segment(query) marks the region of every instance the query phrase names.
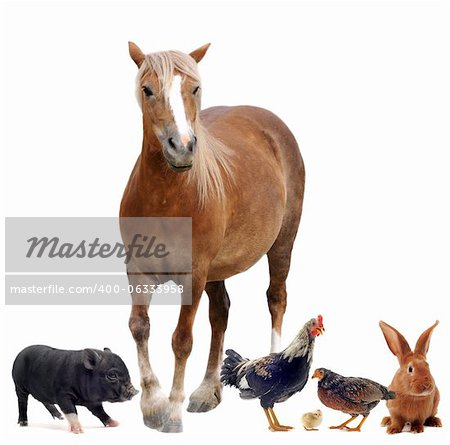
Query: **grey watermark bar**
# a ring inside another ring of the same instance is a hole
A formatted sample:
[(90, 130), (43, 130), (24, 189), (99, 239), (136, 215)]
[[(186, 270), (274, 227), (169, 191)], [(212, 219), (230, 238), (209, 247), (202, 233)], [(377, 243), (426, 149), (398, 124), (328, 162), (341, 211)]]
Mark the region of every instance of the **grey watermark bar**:
[(192, 218), (149, 217), (135, 218), (34, 218), (5, 218), (5, 303), (11, 305), (62, 304), (191, 304), (192, 264)]
[(190, 273), (192, 269), (192, 219), (187, 217), (183, 218), (178, 217), (106, 218), (99, 217), (91, 218), (35, 218), (10, 218), (5, 220), (5, 240), (6, 252), (5, 263), (6, 273), (115, 273), (123, 271), (145, 273)]
[(6, 275), (5, 280), (5, 304), (10, 305), (119, 305), (140, 304), (163, 305), (190, 305), (192, 295), (191, 290), (192, 278), (191, 274), (171, 275), (135, 275), (129, 281), (126, 274), (106, 275), (44, 275)]

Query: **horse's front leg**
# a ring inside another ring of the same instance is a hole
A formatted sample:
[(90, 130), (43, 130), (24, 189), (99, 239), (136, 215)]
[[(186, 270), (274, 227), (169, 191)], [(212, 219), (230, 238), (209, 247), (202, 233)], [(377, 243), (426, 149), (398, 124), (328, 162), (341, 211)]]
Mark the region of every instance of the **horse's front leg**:
[(208, 282), (205, 289), (209, 298), (209, 317), (212, 331), (209, 357), (206, 372), (203, 380), (199, 387), (191, 394), (189, 405), (187, 409), (190, 412), (206, 412), (212, 410), (221, 402), (222, 394), (222, 385), (220, 382), (220, 367), (222, 360), (224, 336), (228, 320), (228, 314), (230, 303), (229, 297), (225, 287), (224, 281)]
[(170, 413), (170, 405), (169, 400), (161, 391), (159, 382), (151, 367), (149, 359), (148, 342), (150, 327), (148, 312), (148, 305), (141, 304), (137, 305), (133, 304), (129, 322), (129, 326), (137, 347), (138, 358), (141, 380), (142, 393), (141, 398), (141, 408), (145, 425), (154, 429), (161, 429), (165, 422), (169, 419)]
[(186, 364), (192, 349), (193, 339), (192, 330), (195, 317), (203, 290), (204, 290), (206, 278), (199, 278), (194, 276), (192, 282), (192, 303), (188, 305), (182, 305), (180, 311), (179, 319), (172, 338), (172, 346), (175, 358), (175, 367), (172, 388), (169, 398), (170, 402), (170, 417), (161, 430), (163, 432), (182, 432), (183, 428), (182, 423), (182, 404), (185, 398), (184, 391), (184, 381)]

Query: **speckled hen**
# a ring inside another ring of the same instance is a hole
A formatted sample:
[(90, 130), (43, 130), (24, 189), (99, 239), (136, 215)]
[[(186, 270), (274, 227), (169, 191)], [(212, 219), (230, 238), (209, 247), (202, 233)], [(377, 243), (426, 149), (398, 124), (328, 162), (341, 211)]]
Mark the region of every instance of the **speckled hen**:
[[(376, 407), (381, 400), (387, 400), (395, 398), (395, 393), (389, 390), (384, 386), (378, 383), (368, 379), (357, 377), (346, 377), (324, 368), (320, 368), (315, 370), (312, 378), (318, 378), (318, 396), (322, 403), (329, 408), (341, 411), (352, 416), (341, 425), (329, 427), (332, 429), (345, 429), (349, 431), (360, 431), (371, 410)], [(364, 416), (356, 428), (348, 428), (347, 425), (359, 415)]]

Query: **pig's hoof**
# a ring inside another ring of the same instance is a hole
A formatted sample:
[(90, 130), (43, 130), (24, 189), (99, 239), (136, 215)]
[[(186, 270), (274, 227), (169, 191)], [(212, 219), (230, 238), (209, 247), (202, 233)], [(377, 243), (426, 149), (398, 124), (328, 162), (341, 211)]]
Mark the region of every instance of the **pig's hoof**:
[(28, 426), (28, 421), (24, 420), (18, 422), (20, 427), (24, 427)]
[(81, 425), (79, 426), (70, 426), (70, 432), (74, 433), (75, 434), (79, 434), (84, 432), (81, 426)]
[(187, 410), (189, 412), (194, 412), (198, 413), (203, 412), (207, 412), (217, 407), (221, 401), (222, 397), (222, 384), (208, 384), (202, 383), (191, 395), (189, 400), (189, 404)]
[(119, 422), (115, 420), (110, 418), (110, 419), (107, 420), (105, 426), (108, 427), (116, 427), (120, 425), (120, 423)]
[(183, 432), (183, 425), (181, 420), (173, 420), (169, 419), (163, 426), (160, 430), (161, 432), (168, 433), (179, 433)]

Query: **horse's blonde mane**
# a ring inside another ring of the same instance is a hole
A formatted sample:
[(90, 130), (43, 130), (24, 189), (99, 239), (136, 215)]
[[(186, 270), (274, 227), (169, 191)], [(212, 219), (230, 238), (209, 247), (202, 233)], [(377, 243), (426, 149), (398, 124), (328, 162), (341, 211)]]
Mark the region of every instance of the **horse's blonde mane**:
[[(210, 198), (215, 198), (224, 202), (226, 195), (225, 180), (231, 182), (232, 178), (230, 151), (228, 147), (219, 140), (210, 135), (197, 119), (193, 124), (193, 129), (197, 138), (197, 145), (192, 169), (187, 174), (188, 180), (196, 183), (200, 207), (203, 207)], [(140, 82), (141, 78), (150, 71), (156, 73), (161, 89), (161, 93), (166, 99), (169, 94), (175, 71), (191, 78), (200, 83), (200, 77), (195, 60), (187, 54), (177, 51), (166, 51), (147, 54), (140, 68), (137, 77), (137, 97), (142, 108)]]

